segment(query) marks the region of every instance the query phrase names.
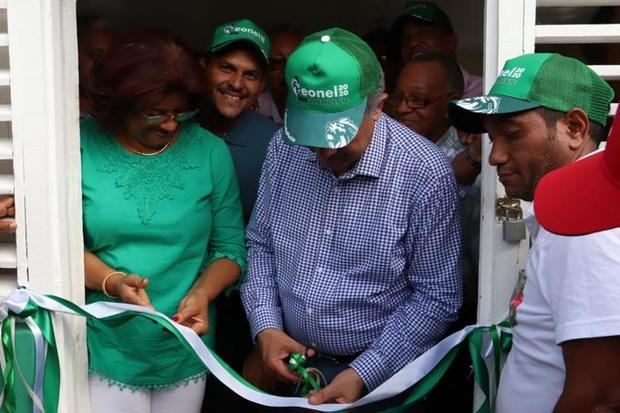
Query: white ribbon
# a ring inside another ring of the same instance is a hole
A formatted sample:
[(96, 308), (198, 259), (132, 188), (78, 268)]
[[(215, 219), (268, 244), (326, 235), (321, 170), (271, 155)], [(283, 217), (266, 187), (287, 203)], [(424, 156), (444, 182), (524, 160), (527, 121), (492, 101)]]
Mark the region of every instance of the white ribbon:
[[(33, 404), (33, 413), (45, 413), (42, 403), (43, 397), (43, 391), (44, 379), (45, 365), (47, 354), (47, 344), (40, 329), (31, 317), (27, 317), (24, 321), (27, 326), (31, 331), (35, 344), (35, 366), (34, 389), (34, 393), (37, 397), (37, 400)], [(16, 347), (13, 348), (17, 351)]]
[[(142, 306), (117, 303), (99, 302), (79, 307), (84, 311), (98, 319), (115, 316), (127, 311), (157, 315), (170, 322), (181, 334), (204, 364), (217, 379), (241, 397), (258, 404), (273, 407), (298, 407), (325, 412), (339, 411), (364, 405), (393, 397), (400, 394), (415, 384), (423, 378), (447, 355), (450, 350), (465, 340), (470, 332), (481, 326), (471, 325), (445, 338), (432, 348), (407, 365), (393, 376), (364, 397), (352, 404), (333, 404), (310, 405), (306, 398), (296, 397), (285, 397), (270, 395), (254, 389), (239, 381), (220, 364), (195, 332), (189, 328), (174, 322), (165, 315)], [(36, 293), (22, 289), (13, 291), (3, 304), (17, 314), (27, 305), (29, 299), (33, 299), (38, 306), (51, 311), (77, 315), (74, 311), (54, 300)], [(3, 313), (0, 307), (0, 318)]]

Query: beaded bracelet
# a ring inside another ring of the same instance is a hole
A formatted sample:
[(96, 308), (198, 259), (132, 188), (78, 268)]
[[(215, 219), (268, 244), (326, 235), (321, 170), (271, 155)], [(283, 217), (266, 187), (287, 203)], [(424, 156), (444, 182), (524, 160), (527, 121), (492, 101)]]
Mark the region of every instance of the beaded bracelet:
[(101, 289), (105, 296), (112, 298), (116, 298), (113, 295), (109, 294), (106, 288), (106, 284), (109, 278), (114, 275), (119, 274), (123, 276), (127, 276), (127, 274), (123, 272), (119, 271), (111, 271), (105, 276), (102, 282)]

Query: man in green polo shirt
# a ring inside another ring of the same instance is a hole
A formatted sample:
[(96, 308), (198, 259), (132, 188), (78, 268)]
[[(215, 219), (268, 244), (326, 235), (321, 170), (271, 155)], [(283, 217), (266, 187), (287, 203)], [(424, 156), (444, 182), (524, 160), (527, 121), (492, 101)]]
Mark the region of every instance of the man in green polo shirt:
[[(620, 368), (618, 353), (620, 330), (617, 289), (618, 233), (591, 234), (586, 237), (559, 237), (549, 232), (547, 226), (539, 227), (536, 215), (543, 216), (536, 207), (540, 200), (537, 190), (536, 199), (525, 220), (534, 239), (526, 272), (527, 277), (522, 300), (516, 307), (516, 324), (513, 328), (513, 345), (502, 373), (495, 410), (502, 413), (537, 412), (602, 411), (617, 405), (619, 399), (617, 372)], [(488, 95), (455, 101), (449, 107), (450, 120), (457, 128), (474, 133), (488, 132), (493, 145), (488, 161), (497, 168), (497, 173), (509, 196), (532, 201), (540, 179), (551, 171), (590, 155), (603, 137), (613, 91), (609, 85), (589, 67), (577, 60), (556, 54), (537, 53), (523, 55), (507, 61)], [(601, 192), (592, 191), (598, 182), (584, 183), (574, 180), (571, 184), (582, 193), (588, 193), (592, 202), (600, 202)], [(576, 214), (567, 214), (565, 220), (579, 221)], [(590, 159), (577, 161), (576, 166), (589, 163)]]

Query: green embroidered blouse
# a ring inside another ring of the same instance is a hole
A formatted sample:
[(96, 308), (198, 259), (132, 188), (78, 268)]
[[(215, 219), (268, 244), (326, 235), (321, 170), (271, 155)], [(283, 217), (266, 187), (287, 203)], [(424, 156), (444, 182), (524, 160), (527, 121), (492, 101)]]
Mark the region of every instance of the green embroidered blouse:
[[(101, 129), (93, 120), (81, 123), (83, 211), (85, 247), (112, 268), (148, 278), (150, 283), (146, 290), (155, 309), (169, 316), (175, 314), (179, 303), (205, 267), (215, 260), (226, 257), (245, 269), (245, 252), (242, 214), (238, 186), (230, 153), (224, 141), (195, 124), (184, 124), (175, 143), (165, 151), (155, 156), (145, 156), (129, 152), (110, 134)], [(205, 367), (175, 339), (152, 321), (137, 317), (129, 322), (123, 323), (113, 321), (88, 323), (88, 342), (90, 371), (124, 387), (160, 388), (184, 382), (205, 374)], [(212, 346), (215, 323), (213, 305), (209, 309), (209, 333), (202, 337), (205, 343)], [(99, 291), (87, 290), (87, 302), (111, 301)]]

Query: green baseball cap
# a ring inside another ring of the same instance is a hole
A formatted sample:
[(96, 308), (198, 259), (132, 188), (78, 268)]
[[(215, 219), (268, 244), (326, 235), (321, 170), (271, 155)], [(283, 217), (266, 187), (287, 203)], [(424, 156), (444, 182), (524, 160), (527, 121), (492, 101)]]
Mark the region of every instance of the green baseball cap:
[(254, 45), (267, 62), (271, 46), (269, 39), (266, 33), (257, 25), (249, 19), (242, 19), (223, 24), (215, 29), (211, 43), (207, 51), (209, 53), (216, 52), (236, 42), (247, 42)]
[(346, 30), (338, 28), (331, 28), (307, 36), (289, 57), (286, 66), (285, 77), (288, 88), (287, 104), (284, 116), (284, 129), (286, 140), (289, 144), (326, 148), (338, 148), (348, 145), (356, 135), (364, 116), (368, 97), (376, 91), (379, 86), (381, 77), (381, 68), (374, 52), (364, 41), (354, 34)]
[(424, 2), (410, 1), (405, 4), (404, 13), (395, 21), (394, 26), (398, 28), (402, 27), (403, 24), (409, 22), (437, 25), (447, 32), (452, 33), (454, 32), (452, 23), (448, 15), (440, 8), (435, 4), (431, 2)]
[(451, 101), (448, 107), (448, 112), (451, 123), (458, 129), (470, 133), (486, 133), (482, 120), (486, 115), (515, 113), (539, 107), (543, 107), (561, 112), (566, 112), (574, 108), (579, 108), (586, 112), (591, 121), (605, 126), (610, 105), (614, 93), (610, 86), (595, 72), (579, 60), (557, 54), (543, 53), (534, 53), (520, 56), (507, 61), (491, 89), (487, 95)]

